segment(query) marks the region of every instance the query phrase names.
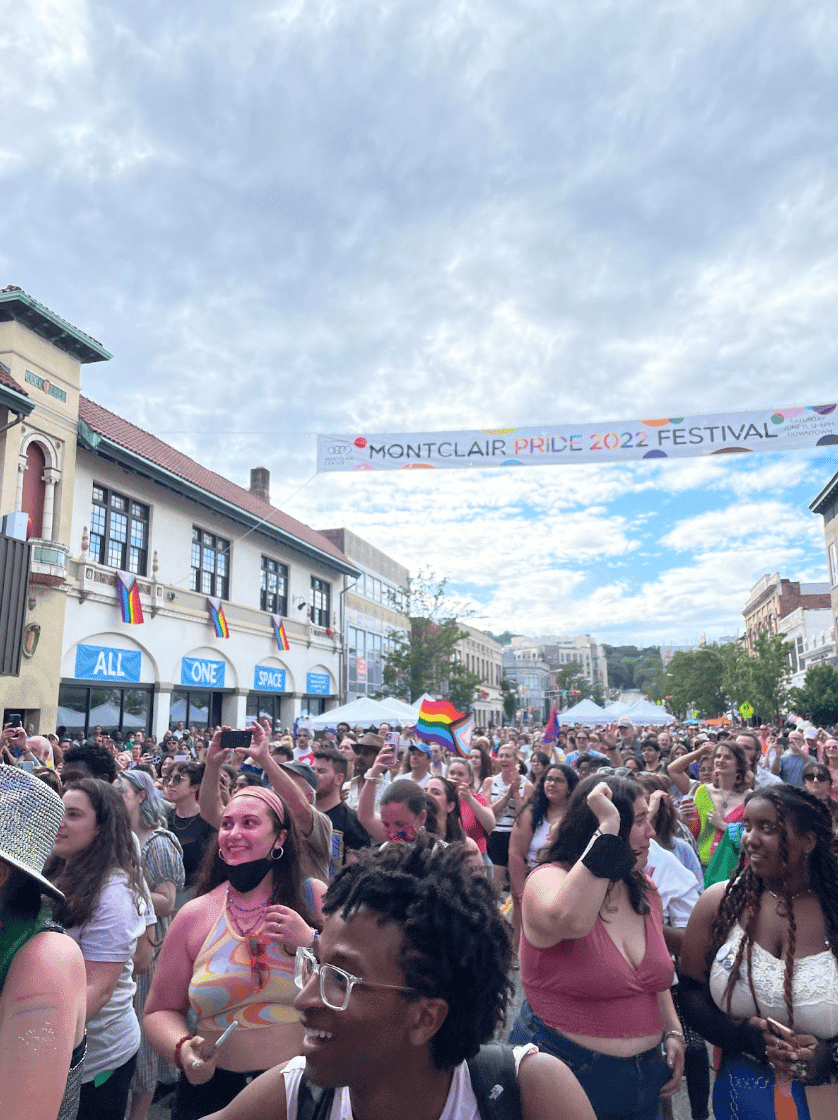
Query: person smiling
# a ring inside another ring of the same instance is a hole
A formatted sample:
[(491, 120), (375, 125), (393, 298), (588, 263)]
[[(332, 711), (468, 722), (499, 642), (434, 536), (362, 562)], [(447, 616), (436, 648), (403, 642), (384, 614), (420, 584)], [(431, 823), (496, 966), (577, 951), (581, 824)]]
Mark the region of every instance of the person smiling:
[(685, 1019), (709, 1041), (722, 1049), (722, 1059), (714, 1089), (714, 1115), (720, 1120), (742, 1116), (800, 1120), (824, 1120), (838, 1116), (838, 958), (838, 866), (833, 845), (831, 814), (825, 805), (809, 793), (785, 784), (757, 790), (748, 796), (744, 810), (743, 851), (730, 881), (711, 886), (699, 900), (690, 918), (682, 950), (679, 995)]
[[(144, 1028), (156, 1052), (182, 1069), (172, 1110), (172, 1120), (195, 1120), (234, 1097), (256, 1074), (301, 1052), (303, 1032), (294, 1003), (294, 952), (299, 945), (313, 945), (320, 923), (316, 910), (326, 885), (312, 879), (303, 884), (299, 835), (286, 805), (274, 791), (249, 785), (233, 795), (221, 818), (217, 844), (205, 853), (195, 899), (182, 908), (166, 934), (145, 1011)], [(216, 1053), (213, 1045), (234, 1020), (239, 1026)], [(197, 1015), (197, 1032), (193, 1037), (186, 1022), (190, 1007)]]
[(315, 948), (298, 950), (296, 962), (297, 1006), (306, 1031), (302, 1056), (264, 1074), (210, 1120), (299, 1120), (316, 1115), (324, 1120), (394, 1120), (478, 1120), (483, 1105), (496, 1103), (497, 1115), (533, 1120), (593, 1120), (593, 1113), (578, 1083), (563, 1064), (533, 1048), (484, 1047), (504, 1021), (511, 986), (508, 979), (511, 944), (488, 879), (471, 874), (462, 846), (435, 847), (432, 837), (420, 836), (414, 844), (391, 844), (340, 871), (324, 899), (325, 925)]

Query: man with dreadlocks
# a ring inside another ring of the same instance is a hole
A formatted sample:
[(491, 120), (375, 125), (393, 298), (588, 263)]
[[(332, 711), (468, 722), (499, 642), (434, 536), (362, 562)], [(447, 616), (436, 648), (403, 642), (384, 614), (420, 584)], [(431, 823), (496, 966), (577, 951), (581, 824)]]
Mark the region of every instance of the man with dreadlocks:
[(838, 865), (832, 843), (832, 820), (828, 809), (813, 796), (797, 788), (784, 784), (756, 790), (745, 799), (742, 857), (729, 882), (710, 886), (693, 910), (684, 940), (680, 994), (683, 1013), (693, 1027), (722, 1050), (722, 1063), (715, 1083), (713, 1104), (716, 1120), (834, 1120), (838, 1113)]
[(594, 1114), (578, 1082), (562, 1062), (531, 1047), (485, 1046), (504, 1022), (509, 995), (510, 940), (487, 878), (472, 874), (463, 845), (436, 846), (433, 838), (422, 834), (411, 844), (390, 844), (338, 872), (322, 903), (326, 920), (312, 951), (298, 950), (296, 966), (297, 1008), (306, 1031), (302, 1056), (255, 1079), (230, 1105), (206, 1120), (470, 1120), (497, 1118), (532, 1120), (594, 1120)]

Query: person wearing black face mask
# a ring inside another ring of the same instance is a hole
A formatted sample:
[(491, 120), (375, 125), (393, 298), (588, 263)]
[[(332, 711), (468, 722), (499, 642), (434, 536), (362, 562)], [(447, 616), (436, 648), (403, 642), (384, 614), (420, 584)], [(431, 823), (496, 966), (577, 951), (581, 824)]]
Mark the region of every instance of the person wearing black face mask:
[[(294, 1006), (294, 959), (298, 946), (312, 947), (321, 928), (320, 903), (326, 884), (304, 876), (298, 832), (287, 806), (276, 793), (263, 787), (248, 786), (233, 795), (221, 818), (217, 844), (209, 849), (202, 862), (196, 898), (184, 906), (167, 932), (146, 1006), (144, 1029), (155, 1050), (182, 1070), (172, 1110), (172, 1120), (197, 1120), (232, 1100), (253, 1076), (300, 1053), (304, 1033)], [(214, 1045), (233, 1021), (239, 1025), (216, 1052)], [(197, 1017), (197, 1032), (192, 1036), (186, 1022), (190, 1008)]]

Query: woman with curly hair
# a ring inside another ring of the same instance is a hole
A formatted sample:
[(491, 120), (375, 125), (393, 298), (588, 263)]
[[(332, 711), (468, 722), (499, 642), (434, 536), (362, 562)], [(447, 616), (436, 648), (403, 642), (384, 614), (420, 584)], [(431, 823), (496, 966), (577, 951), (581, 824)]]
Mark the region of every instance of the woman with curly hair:
[(81, 948), (87, 979), (87, 1041), (78, 1117), (82, 1120), (123, 1120), (140, 1042), (140, 1026), (134, 1010), (133, 960), (138, 938), (144, 935), (147, 924), (154, 921), (123, 799), (114, 787), (98, 779), (84, 778), (64, 790), (64, 818), (56, 834), (53, 851), (43, 873), (65, 897), (54, 907), (54, 916)]
[[(208, 849), (201, 865), (196, 897), (180, 910), (166, 934), (145, 1011), (144, 1029), (156, 1052), (182, 1070), (172, 1109), (173, 1120), (197, 1120), (235, 1097), (252, 1076), (301, 1052), (304, 1031), (294, 1007), (294, 955), (298, 946), (314, 944), (320, 925), (317, 909), (326, 885), (314, 880), (305, 880), (298, 832), (285, 802), (273, 791), (260, 786), (249, 786), (234, 793), (221, 818), (217, 842)], [(234, 1020), (239, 1026), (217, 1052), (213, 1046)], [(197, 1032), (193, 1035), (187, 1022), (190, 1008), (197, 1016)]]
[(531, 1041), (566, 1062), (584, 1087), (599, 1120), (658, 1120), (661, 1097), (671, 1097), (680, 1087), (684, 1060), (685, 1042), (670, 994), (675, 971), (664, 940), (661, 896), (644, 872), (654, 831), (648, 821), (648, 804), (638, 783), (625, 777), (593, 775), (577, 785), (553, 843), (528, 878), (524, 890), (520, 963), (525, 999), (509, 1038), (514, 1045)]
[(760, 789), (748, 795), (744, 811), (743, 851), (731, 881), (709, 887), (693, 911), (684, 941), (680, 998), (685, 1018), (707, 1039), (721, 1049), (721, 1062), (714, 1089), (714, 1112), (717, 1120), (751, 1117), (788, 1120), (825, 1120), (838, 1114), (838, 1051), (838, 868), (832, 842), (832, 821), (829, 809), (806, 791), (785, 784)]

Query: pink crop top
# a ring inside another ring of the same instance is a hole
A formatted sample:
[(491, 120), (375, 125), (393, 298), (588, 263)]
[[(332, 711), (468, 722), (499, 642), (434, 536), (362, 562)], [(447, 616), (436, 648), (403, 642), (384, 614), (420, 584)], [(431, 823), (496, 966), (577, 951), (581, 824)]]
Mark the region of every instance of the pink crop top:
[(663, 1026), (657, 995), (671, 987), (674, 977), (674, 968), (663, 938), (662, 921), (656, 897), (651, 896), (652, 909), (646, 917), (646, 951), (639, 968), (635, 969), (628, 963), (612, 941), (600, 916), (586, 937), (562, 941), (547, 949), (535, 948), (521, 932), (520, 968), (523, 987), (533, 1012), (556, 1031), (605, 1038), (637, 1038), (662, 1032)]

